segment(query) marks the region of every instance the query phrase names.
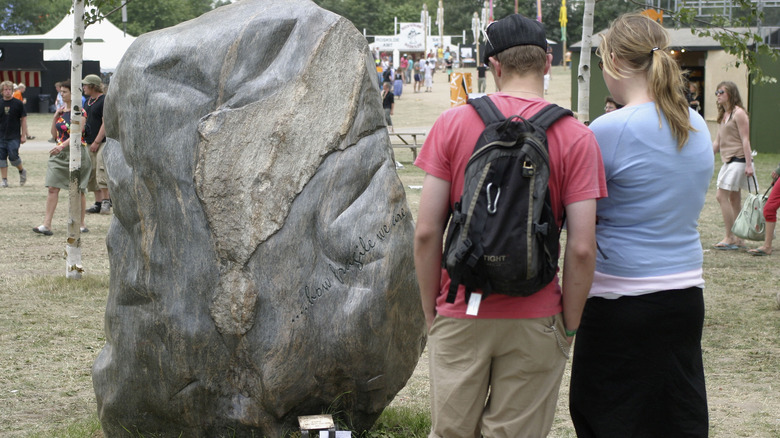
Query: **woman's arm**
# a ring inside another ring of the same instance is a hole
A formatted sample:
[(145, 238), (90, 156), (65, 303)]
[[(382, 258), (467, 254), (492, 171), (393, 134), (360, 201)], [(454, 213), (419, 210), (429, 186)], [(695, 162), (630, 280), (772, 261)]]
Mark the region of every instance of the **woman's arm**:
[(712, 144), (713, 149), (713, 153), (716, 154), (719, 152), (720, 148), (719, 144), (720, 140), (719, 136), (720, 132), (720, 126), (717, 132), (715, 139)]
[(55, 140), (57, 137), (57, 132), (56, 123), (62, 114), (62, 108), (57, 108), (56, 112), (54, 114), (50, 130), (52, 136)]
[(742, 142), (742, 144), (746, 162), (745, 172), (747, 176), (751, 176), (754, 172), (752, 164), (752, 152), (750, 143), (749, 118), (746, 112), (740, 107), (734, 116)]

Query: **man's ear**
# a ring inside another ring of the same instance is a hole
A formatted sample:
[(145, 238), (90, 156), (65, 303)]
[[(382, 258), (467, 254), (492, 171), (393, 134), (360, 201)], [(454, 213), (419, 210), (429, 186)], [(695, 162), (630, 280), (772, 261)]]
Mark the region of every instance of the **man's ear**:
[(495, 74), (499, 77), (501, 77), (501, 65), (497, 58), (493, 56), (490, 56), (488, 60), (490, 65), (492, 68)]

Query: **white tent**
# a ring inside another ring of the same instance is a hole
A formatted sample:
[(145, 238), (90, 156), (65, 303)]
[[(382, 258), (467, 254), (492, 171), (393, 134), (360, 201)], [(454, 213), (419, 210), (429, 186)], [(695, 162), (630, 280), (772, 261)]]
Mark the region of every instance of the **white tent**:
[[(135, 39), (132, 35), (125, 35), (123, 31), (115, 26), (108, 20), (104, 19), (85, 28), (83, 61), (100, 61), (101, 71), (108, 72), (114, 71), (125, 52)], [(68, 14), (63, 20), (47, 33), (40, 35), (18, 35), (0, 36), (0, 41), (27, 42), (39, 42), (44, 44), (44, 61), (71, 60), (70, 46), (73, 37), (74, 23), (72, 14)]]
[[(108, 20), (104, 19), (88, 26), (85, 30), (83, 60), (100, 61), (101, 72), (113, 72), (126, 51), (136, 38), (126, 34)], [(66, 37), (72, 40), (73, 26), (73, 16), (69, 14), (57, 25), (43, 36), (50, 40), (59, 39)], [(44, 50), (44, 60), (67, 60), (71, 59), (70, 41), (57, 50)]]

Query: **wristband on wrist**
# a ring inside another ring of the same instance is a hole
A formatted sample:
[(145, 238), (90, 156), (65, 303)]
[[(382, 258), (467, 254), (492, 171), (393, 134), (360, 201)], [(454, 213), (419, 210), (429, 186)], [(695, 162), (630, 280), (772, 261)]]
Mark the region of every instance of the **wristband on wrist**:
[(565, 333), (566, 337), (572, 337), (576, 335), (577, 331), (577, 329), (571, 330), (565, 329)]

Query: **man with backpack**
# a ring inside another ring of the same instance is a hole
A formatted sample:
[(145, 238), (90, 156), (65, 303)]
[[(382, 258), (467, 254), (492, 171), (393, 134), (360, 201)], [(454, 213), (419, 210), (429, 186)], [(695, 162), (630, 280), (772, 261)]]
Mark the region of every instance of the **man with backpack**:
[[(592, 132), (569, 113), (543, 100), (543, 77), (550, 69), (552, 58), (548, 53), (543, 24), (516, 14), (493, 23), (487, 29), (485, 63), (489, 65), (499, 91), (482, 101), (450, 109), (439, 117), (430, 131), (415, 164), (426, 172), (415, 233), (415, 264), (429, 336), (432, 424), (431, 437), (543, 437), (550, 432), (563, 371), (592, 281), (596, 253), (595, 230), (596, 199), (607, 196), (601, 154)], [(557, 279), (558, 238), (565, 216), (567, 233), (561, 286)], [(443, 237), (450, 217), (447, 246), (442, 256)]]

